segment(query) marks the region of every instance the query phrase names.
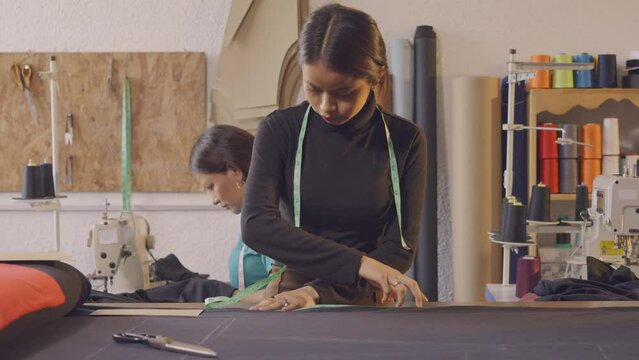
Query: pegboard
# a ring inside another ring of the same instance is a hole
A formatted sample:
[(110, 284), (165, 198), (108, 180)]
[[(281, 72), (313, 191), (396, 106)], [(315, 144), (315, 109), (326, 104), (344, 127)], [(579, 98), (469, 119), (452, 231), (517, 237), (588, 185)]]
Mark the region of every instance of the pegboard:
[[(0, 53), (0, 169), (0, 191), (21, 191), (23, 166), (31, 159), (37, 163), (51, 157), (51, 138), (49, 80), (38, 77), (38, 72), (48, 71), (50, 55), (56, 55), (58, 74), (58, 116), (56, 137), (58, 146), (58, 191), (107, 192), (120, 191), (122, 99), (124, 76), (131, 80), (133, 192), (190, 192), (200, 190), (188, 167), (188, 156), (193, 143), (206, 126), (206, 66), (204, 53), (181, 52), (175, 53)], [(14, 82), (10, 68), (13, 63), (28, 64), (32, 67), (31, 93), (38, 115), (34, 122), (25, 97)], [(68, 112), (73, 115), (73, 145), (65, 144), (64, 138)], [(71, 178), (67, 180), (67, 161), (71, 155)]]

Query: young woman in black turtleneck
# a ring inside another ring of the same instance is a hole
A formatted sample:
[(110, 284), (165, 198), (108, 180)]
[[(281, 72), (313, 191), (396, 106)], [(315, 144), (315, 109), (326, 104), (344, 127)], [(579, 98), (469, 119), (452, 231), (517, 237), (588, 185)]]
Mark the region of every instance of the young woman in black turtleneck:
[[(298, 53), (303, 75), (303, 87), (307, 100), (298, 106), (273, 112), (260, 123), (255, 142), (242, 213), (242, 231), (246, 245), (288, 267), (282, 278), (270, 286), (272, 295), (252, 308), (259, 310), (291, 310), (320, 303), (373, 305), (391, 301), (401, 307), (408, 291), (413, 293), (417, 307), (427, 301), (416, 282), (403, 274), (413, 262), (423, 203), (426, 162), (424, 133), (415, 124), (384, 111), (376, 105), (374, 89), (388, 77), (385, 45), (374, 20), (364, 12), (332, 3), (311, 13), (300, 35)], [(294, 184), (296, 157), (301, 161), (299, 168), (299, 227), (295, 226), (295, 188)], [(399, 223), (395, 191), (399, 194), (401, 227)], [(395, 185), (391, 169), (394, 160), (397, 166)], [(391, 140), (387, 141), (387, 129)]]

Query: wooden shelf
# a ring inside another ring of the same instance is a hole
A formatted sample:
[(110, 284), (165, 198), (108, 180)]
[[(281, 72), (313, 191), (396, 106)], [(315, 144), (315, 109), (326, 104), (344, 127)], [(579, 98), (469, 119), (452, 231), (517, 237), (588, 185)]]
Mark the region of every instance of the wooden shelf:
[[(551, 194), (551, 201), (575, 201), (576, 199), (576, 194)], [(590, 201), (590, 199), (591, 197), (589, 193), (588, 197)]]
[[(605, 102), (609, 100), (621, 101), (626, 99), (639, 108), (639, 89), (623, 88), (597, 89), (582, 89), (572, 88), (568, 89), (531, 89), (528, 96), (528, 126), (538, 126), (538, 114), (546, 112), (559, 115), (568, 113), (572, 109), (578, 106), (591, 110), (599, 108)], [(537, 183), (537, 131), (528, 131), (528, 180), (529, 198), (532, 185)], [(551, 194), (551, 201), (575, 201), (576, 195), (574, 194)], [(570, 123), (583, 123), (577, 119), (572, 119), (564, 121)], [(586, 122), (599, 122), (602, 120), (593, 119)]]

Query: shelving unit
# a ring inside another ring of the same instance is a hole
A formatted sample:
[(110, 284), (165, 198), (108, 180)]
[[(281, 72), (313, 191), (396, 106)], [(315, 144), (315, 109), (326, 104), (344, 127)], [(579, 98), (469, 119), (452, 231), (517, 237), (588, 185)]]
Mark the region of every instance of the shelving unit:
[[(528, 126), (538, 126), (538, 115), (543, 112), (547, 112), (558, 115), (568, 113), (574, 106), (581, 106), (587, 109), (595, 109), (599, 107), (607, 100), (617, 100), (615, 101), (627, 100), (631, 101), (635, 106), (639, 107), (639, 89), (614, 88), (608, 89), (532, 89), (529, 94), (528, 99)], [(532, 185), (537, 183), (537, 131), (528, 131), (528, 186), (529, 196)], [(551, 194), (551, 201), (569, 201), (575, 199), (575, 194)], [(593, 119), (588, 122), (595, 122), (602, 119)], [(567, 119), (566, 123), (574, 122)]]

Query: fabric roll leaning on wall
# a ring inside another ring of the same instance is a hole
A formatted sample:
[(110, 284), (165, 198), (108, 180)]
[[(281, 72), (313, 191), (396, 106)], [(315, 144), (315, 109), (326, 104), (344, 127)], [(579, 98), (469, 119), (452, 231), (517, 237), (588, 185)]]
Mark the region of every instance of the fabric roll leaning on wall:
[(452, 139), (450, 176), (451, 182), (451, 198), (453, 273), (453, 293), (454, 301), (484, 301), (485, 283), (499, 282), (501, 265), (501, 248), (489, 242), (487, 232), (499, 228), (502, 182), (500, 150), (501, 144), (500, 113), (500, 84), (498, 78), (486, 77), (457, 77), (452, 82)]

